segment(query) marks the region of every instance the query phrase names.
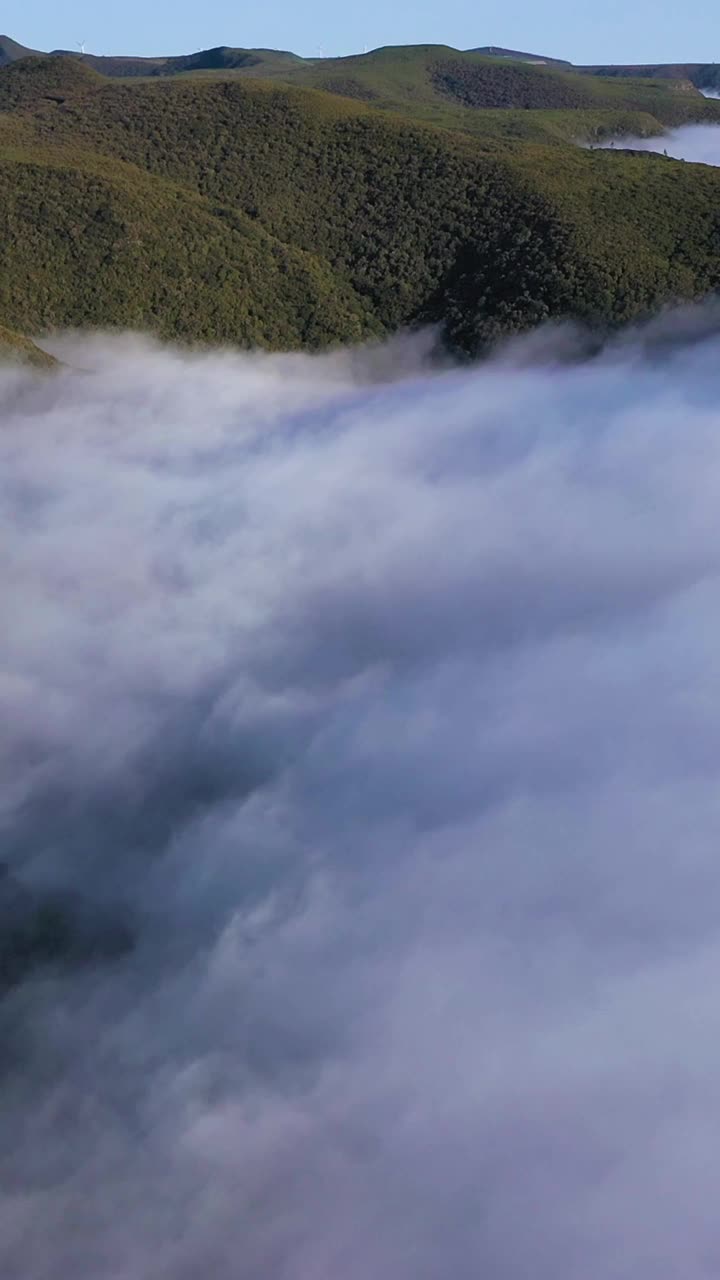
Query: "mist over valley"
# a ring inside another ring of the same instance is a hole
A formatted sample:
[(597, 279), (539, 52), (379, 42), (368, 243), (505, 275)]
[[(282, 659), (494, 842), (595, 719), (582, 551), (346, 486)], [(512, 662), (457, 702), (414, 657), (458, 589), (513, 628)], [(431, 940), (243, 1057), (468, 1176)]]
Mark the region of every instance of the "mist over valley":
[(713, 63), (595, 66), (494, 46), (388, 46), (344, 59), (224, 45), (179, 56), (101, 57), (85, 47), (45, 54), (0, 36), (0, 530), (4, 608), (0, 652), (0, 1275), (28, 1280), (540, 1280), (703, 1280), (717, 1273), (718, 970), (720, 441), (720, 67)]

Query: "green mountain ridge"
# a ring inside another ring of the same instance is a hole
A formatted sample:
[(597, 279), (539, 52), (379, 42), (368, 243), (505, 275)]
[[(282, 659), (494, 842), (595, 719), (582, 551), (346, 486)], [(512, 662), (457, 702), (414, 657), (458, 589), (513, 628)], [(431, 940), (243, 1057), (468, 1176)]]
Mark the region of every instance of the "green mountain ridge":
[[(63, 49), (53, 50), (47, 55), (23, 45), (8, 36), (0, 35), (0, 67), (27, 56), (59, 56), (77, 58), (103, 74), (120, 77), (131, 77), (136, 75), (181, 74), (189, 70), (239, 69), (248, 72), (264, 66), (266, 70), (280, 70), (284, 67), (315, 67), (324, 62), (343, 62), (343, 58), (320, 58), (306, 59), (289, 51), (220, 46), (185, 55), (136, 56), (132, 55), (104, 55)], [(609, 64), (584, 65), (547, 55), (488, 45), (455, 52), (479, 55), (485, 58), (518, 61), (607, 78), (664, 79), (685, 80), (700, 88), (713, 88), (720, 82), (720, 64), (703, 62), (693, 63)], [(418, 46), (401, 46), (410, 49)]]
[(679, 63), (674, 64), (616, 65), (601, 65), (576, 68), (587, 74), (608, 79), (645, 78), (664, 80), (685, 81), (700, 89), (716, 89), (720, 87), (720, 63)]
[(572, 317), (602, 328), (634, 320), (675, 299), (698, 298), (720, 285), (720, 171), (651, 157), (580, 149), (575, 141), (631, 132), (651, 134), (688, 121), (720, 121), (720, 104), (672, 81), (593, 77), (561, 68), (436, 46), (413, 46), (312, 63), (269, 51), (240, 51), (171, 75), (103, 77), (83, 57), (16, 57), (0, 70), (0, 207), (5, 267), (0, 279), (0, 319), (10, 330), (39, 334), (63, 326), (133, 327), (176, 339), (282, 349), (311, 349), (381, 337), (401, 327), (435, 324), (451, 348), (472, 357), (498, 338), (551, 318)]

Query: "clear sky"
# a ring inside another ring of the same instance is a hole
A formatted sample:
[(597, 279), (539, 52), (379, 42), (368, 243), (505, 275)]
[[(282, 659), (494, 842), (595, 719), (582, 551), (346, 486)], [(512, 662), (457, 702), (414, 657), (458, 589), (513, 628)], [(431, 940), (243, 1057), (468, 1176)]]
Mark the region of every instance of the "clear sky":
[(265, 4), (219, 0), (125, 0), (112, 6), (89, 0), (4, 0), (0, 16), (1, 32), (35, 49), (70, 48), (84, 40), (89, 53), (176, 54), (219, 45), (286, 48), (306, 56), (317, 56), (319, 47), (329, 56), (339, 56), (386, 44), (439, 42), (463, 48), (481, 45), (502, 45), (584, 62), (682, 61), (720, 61), (720, 10), (714, 0), (608, 0), (590, 5), (580, 0), (486, 0), (362, 0), (355, 4), (334, 0), (266, 0)]

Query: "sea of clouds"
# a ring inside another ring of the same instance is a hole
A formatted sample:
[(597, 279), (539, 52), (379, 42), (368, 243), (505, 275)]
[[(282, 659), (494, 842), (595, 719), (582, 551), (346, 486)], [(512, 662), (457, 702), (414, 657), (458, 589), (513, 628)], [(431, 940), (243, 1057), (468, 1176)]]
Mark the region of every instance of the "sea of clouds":
[[(713, 166), (720, 166), (720, 126), (711, 124), (693, 124), (680, 127), (657, 136), (650, 137), (624, 136), (613, 139), (602, 144), (604, 149), (619, 148), (664, 153), (673, 158)], [(707, 93), (708, 97), (718, 95)]]
[(130, 338), (66, 339), (59, 353), (81, 372), (0, 374), (2, 835), (10, 880), (27, 894), (65, 893), (95, 919), (124, 921), (133, 946), (90, 963), (29, 970), (0, 1000), (0, 1273), (29, 1280), (529, 1280), (702, 1280), (720, 1269), (718, 1115), (720, 1100), (720, 338), (714, 312), (696, 312), (581, 363), (555, 362), (550, 341), (515, 345), (481, 368), (431, 371), (409, 346), (365, 356), (189, 356)]

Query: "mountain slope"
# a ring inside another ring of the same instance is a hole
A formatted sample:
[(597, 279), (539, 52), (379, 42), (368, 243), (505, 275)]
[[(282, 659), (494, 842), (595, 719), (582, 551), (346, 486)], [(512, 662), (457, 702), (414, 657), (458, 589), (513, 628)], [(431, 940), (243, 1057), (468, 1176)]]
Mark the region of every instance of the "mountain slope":
[(265, 79), (323, 91), (362, 102), (379, 111), (399, 113), (424, 122), (485, 137), (549, 141), (631, 132), (645, 134), (688, 122), (720, 118), (688, 76), (638, 79), (624, 74), (601, 74), (603, 69), (579, 69), (557, 61), (499, 49), (461, 51), (440, 45), (382, 47), (364, 55), (306, 60), (284, 51), (221, 46), (182, 57), (133, 58), (74, 53), (63, 59), (57, 50), (51, 56), (116, 79), (181, 78), (191, 76), (206, 79)]
[(26, 103), (31, 91), (19, 92), (18, 77), (32, 82), (39, 119), (16, 109), (0, 113), (0, 220), (2, 225), (5, 269), (0, 278), (0, 315), (10, 327), (30, 332), (66, 325), (116, 325), (149, 328), (168, 336), (286, 348), (312, 347), (359, 337), (378, 329), (362, 300), (317, 257), (278, 240), (239, 209), (203, 200), (199, 194), (91, 148), (78, 147), (71, 130), (63, 140), (53, 128), (52, 113), (83, 111), (96, 85), (107, 83), (71, 62), (63, 82), (61, 60), (24, 63), (0, 75), (0, 103)]
[[(378, 110), (395, 112), (434, 124), (484, 135), (487, 131), (487, 110), (586, 112), (600, 128), (610, 113), (651, 115), (659, 125), (676, 125), (686, 121), (719, 118), (716, 111), (690, 83), (683, 86), (667, 81), (612, 79), (580, 74), (575, 70), (459, 51), (446, 46), (423, 45), (381, 48), (365, 55), (311, 62), (265, 62), (252, 73), (299, 87), (314, 88), (360, 101)], [(246, 77), (248, 68), (239, 67), (226, 71), (226, 76)], [(516, 120), (513, 126), (521, 137), (525, 126)]]
[(568, 61), (531, 53), (492, 46), (484, 46), (468, 50), (469, 53), (474, 53), (489, 57), (517, 60), (568, 69), (572, 69), (572, 64)]
[[(363, 72), (373, 70), (373, 64), (394, 54), (402, 62), (427, 50), (434, 50), (441, 55), (450, 55), (465, 65), (481, 57), (485, 61), (509, 61), (576, 75), (586, 75), (607, 80), (621, 79), (674, 81), (702, 89), (720, 88), (720, 63), (686, 63), (576, 66), (566, 60), (545, 55), (488, 45), (461, 51), (445, 46), (401, 46), (377, 49), (370, 53), (344, 58), (304, 59), (289, 51), (220, 46), (185, 55), (155, 56), (102, 55), (76, 50), (57, 49), (46, 55), (25, 46), (7, 36), (0, 36), (0, 67), (29, 56), (51, 56), (72, 57), (104, 75), (121, 78), (174, 75), (192, 72), (236, 72), (240, 74), (275, 78), (290, 75), (310, 83), (317, 76), (342, 76), (350, 73), (352, 64), (362, 66)], [(384, 97), (388, 95), (387, 80)]]
[(581, 67), (577, 69), (583, 73), (606, 79), (651, 78), (657, 80), (666, 80), (682, 83), (689, 83), (699, 89), (720, 89), (720, 63), (680, 63), (673, 64), (619, 65), (604, 65)]
[(39, 369), (49, 370), (56, 367), (58, 362), (51, 356), (26, 337), (0, 326), (0, 365), (7, 364), (26, 364)]
[[(473, 111), (478, 120), (522, 117), (561, 120), (553, 147), (432, 128), (348, 97), (241, 76), (193, 75), (128, 81), (102, 79), (75, 59), (28, 59), (0, 71), (0, 212), (7, 270), (0, 277), (0, 317), (12, 328), (34, 333), (60, 325), (120, 325), (149, 329), (167, 336), (273, 347), (314, 347), (392, 332), (400, 326), (437, 322), (454, 348), (472, 355), (503, 334), (522, 330), (547, 317), (575, 316), (604, 327), (634, 318), (675, 297), (697, 297), (720, 284), (720, 171), (650, 157), (644, 159), (562, 145), (561, 133), (595, 117), (582, 111)], [(695, 95), (668, 92), (661, 101), (695, 102)], [(719, 105), (696, 96), (698, 104), (718, 118)], [(493, 69), (515, 76), (518, 66), (497, 63)], [(419, 64), (414, 50), (407, 58), (412, 72)]]
[(26, 57), (35, 55), (39, 56), (38, 51), (30, 49), (17, 43), (8, 36), (0, 35), (0, 67), (3, 67), (15, 61)]
[(249, 74), (261, 70), (280, 71), (287, 64), (302, 64), (303, 60), (290, 52), (260, 49), (240, 49), (222, 46), (187, 55), (148, 57), (82, 53), (78, 50), (54, 50), (47, 54), (24, 46), (6, 36), (0, 36), (0, 67), (8, 66), (13, 62), (29, 57), (51, 57), (70, 58), (103, 75), (120, 78), (177, 74), (193, 70), (242, 70)]

